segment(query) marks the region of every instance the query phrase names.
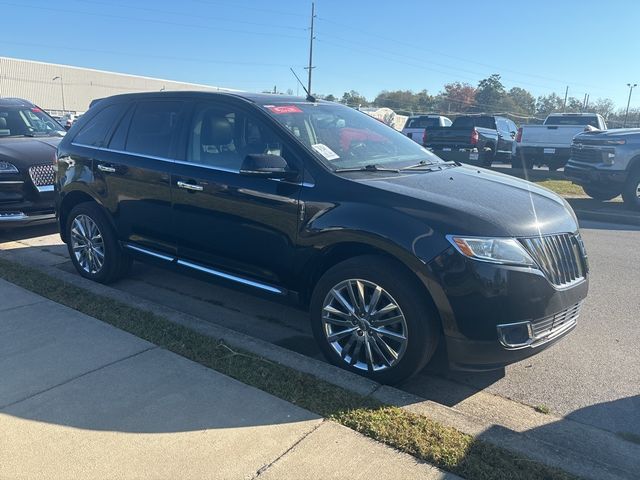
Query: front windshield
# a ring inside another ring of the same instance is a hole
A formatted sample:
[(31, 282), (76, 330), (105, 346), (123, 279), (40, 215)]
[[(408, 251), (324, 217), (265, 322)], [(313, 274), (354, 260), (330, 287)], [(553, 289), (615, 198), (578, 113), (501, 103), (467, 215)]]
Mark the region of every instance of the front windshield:
[(15, 136), (61, 136), (65, 134), (63, 127), (39, 108), (35, 107), (31, 108), (19, 107), (0, 107), (0, 137)]
[(278, 122), (290, 131), (310, 150), (316, 154), (329, 168), (336, 169), (364, 167), (370, 165), (399, 168), (420, 163), (442, 163), (439, 158), (407, 137), (366, 114), (342, 105), (326, 103), (281, 103), (265, 105), (262, 107)]

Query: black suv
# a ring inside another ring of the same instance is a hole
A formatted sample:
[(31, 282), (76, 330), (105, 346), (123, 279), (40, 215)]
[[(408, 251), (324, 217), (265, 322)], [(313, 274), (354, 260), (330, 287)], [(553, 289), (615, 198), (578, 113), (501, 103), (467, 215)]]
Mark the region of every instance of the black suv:
[(97, 102), (71, 129), (59, 146), (55, 202), (63, 240), (80, 275), (101, 282), (111, 282), (126, 274), (134, 257), (279, 299), (295, 301), (309, 308), (314, 334), (325, 356), (335, 364), (384, 382), (396, 382), (422, 369), (442, 341), (453, 367), (468, 369), (493, 369), (540, 352), (573, 328), (588, 288), (587, 262), (575, 215), (565, 201), (550, 191), (512, 177), (441, 160), (410, 139), (361, 112), (335, 103), (281, 96), (178, 92), (119, 95)]
[(55, 120), (31, 102), (16, 98), (1, 98), (0, 103), (0, 228), (55, 220), (53, 190), (55, 150), (65, 131)]

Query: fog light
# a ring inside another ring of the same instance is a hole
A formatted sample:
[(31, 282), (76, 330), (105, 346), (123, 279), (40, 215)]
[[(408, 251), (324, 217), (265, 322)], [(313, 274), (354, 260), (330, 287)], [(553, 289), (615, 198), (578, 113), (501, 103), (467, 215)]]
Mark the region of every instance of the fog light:
[(603, 163), (607, 165), (612, 165), (614, 164), (615, 154), (616, 153), (608, 153)]
[(500, 343), (507, 348), (517, 348), (526, 346), (530, 344), (533, 338), (531, 323), (527, 321), (515, 323), (498, 325), (497, 327)]

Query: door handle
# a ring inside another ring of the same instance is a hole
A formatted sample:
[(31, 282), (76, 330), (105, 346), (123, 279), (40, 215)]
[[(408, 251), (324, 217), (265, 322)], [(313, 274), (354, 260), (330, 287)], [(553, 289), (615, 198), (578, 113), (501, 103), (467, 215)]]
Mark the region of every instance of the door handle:
[(181, 181), (178, 181), (177, 184), (178, 187), (184, 189), (194, 191), (203, 191), (203, 186), (197, 185), (194, 184)]
[(117, 169), (112, 166), (102, 164), (98, 164), (97, 169), (103, 172), (110, 173), (115, 173)]

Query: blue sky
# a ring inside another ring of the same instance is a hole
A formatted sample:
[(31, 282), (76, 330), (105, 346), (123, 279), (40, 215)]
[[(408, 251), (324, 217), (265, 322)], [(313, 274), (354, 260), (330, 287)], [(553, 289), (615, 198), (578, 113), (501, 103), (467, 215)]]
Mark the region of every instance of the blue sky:
[[(382, 89), (426, 89), (434, 95), (449, 81), (476, 82), (493, 73), (500, 73), (506, 87), (521, 86), (537, 96), (555, 91), (562, 96), (568, 84), (570, 95), (581, 98), (588, 92), (592, 102), (599, 97), (610, 97), (619, 108), (626, 105), (629, 81), (640, 83), (639, 40), (640, 2), (617, 0), (496, 1), (368, 0), (317, 0), (314, 92), (339, 96), (346, 90), (354, 89), (371, 99)], [(3, 28), (0, 55), (257, 91), (273, 88), (298, 90), (289, 68), (293, 66), (306, 83), (310, 0), (179, 0), (60, 0), (56, 2), (37, 0), (0, 0)], [(640, 90), (631, 105), (640, 107)]]

